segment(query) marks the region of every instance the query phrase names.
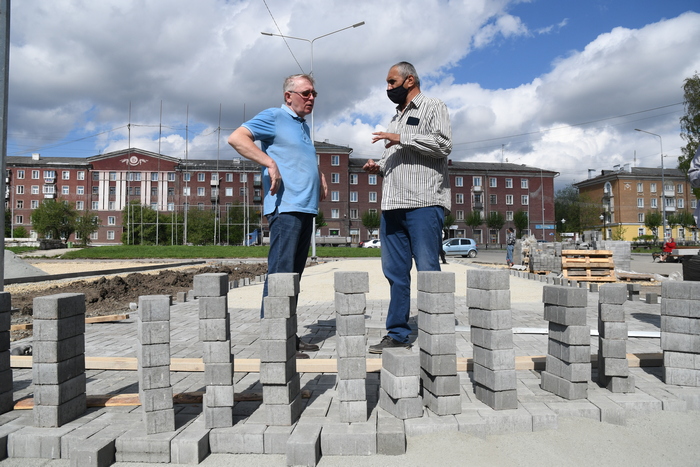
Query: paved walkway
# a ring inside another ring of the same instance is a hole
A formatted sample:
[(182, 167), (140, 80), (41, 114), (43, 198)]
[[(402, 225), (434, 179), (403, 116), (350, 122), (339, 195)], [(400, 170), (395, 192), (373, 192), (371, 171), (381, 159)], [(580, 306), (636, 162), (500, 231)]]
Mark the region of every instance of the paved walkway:
[[(437, 417), (428, 413), (421, 419), (406, 420), (405, 426), (407, 437), (425, 436), (444, 431), (468, 433), (481, 436), (499, 433), (556, 429), (559, 417), (580, 417), (613, 423), (624, 423), (628, 419), (663, 410), (683, 411), (700, 410), (700, 390), (666, 385), (661, 381), (661, 367), (631, 368), (636, 381), (636, 392), (631, 394), (613, 394), (590, 382), (588, 400), (567, 401), (544, 391), (539, 387), (539, 372), (532, 370), (517, 371), (519, 410), (495, 412), (475, 398), (470, 373), (461, 373), (463, 414), (457, 416)], [(382, 275), (379, 259), (350, 259), (323, 263), (308, 268), (302, 280), (298, 312), (299, 336), (320, 346), (320, 351), (310, 353), (311, 358), (324, 359), (335, 358), (334, 292), (334, 271), (360, 270), (369, 272), (370, 291), (367, 295), (366, 317), (368, 345), (378, 342), (384, 332), (384, 321), (388, 304), (388, 284)], [(547, 350), (547, 323), (543, 319), (542, 290), (544, 283), (511, 276), (511, 298), (516, 356), (543, 356)], [(228, 297), (231, 316), (232, 351), (236, 359), (258, 358), (259, 312), (262, 283), (254, 284), (231, 290)], [(122, 322), (86, 325), (86, 357), (136, 357), (136, 317), (133, 313), (131, 318)], [(175, 303), (171, 310), (171, 357), (176, 358), (200, 358), (202, 346), (198, 339), (198, 302)], [(442, 269), (456, 274), (457, 357), (471, 357), (466, 301), (466, 274), (478, 274), (481, 267), (470, 260), (451, 259)], [(130, 393), (138, 393), (136, 371), (87, 370), (87, 395)], [(332, 407), (336, 379), (334, 374), (305, 373), (301, 375), (302, 389), (310, 391), (311, 397), (304, 401), (308, 414), (325, 413)], [(631, 332), (659, 333), (660, 305), (634, 301), (626, 304), (626, 318)], [(174, 393), (204, 390), (203, 372), (173, 372), (171, 377)], [(660, 353), (659, 337), (629, 338), (627, 353)], [(31, 370), (13, 370), (16, 399), (33, 394)], [(236, 392), (261, 392), (257, 373), (235, 373)], [(238, 422), (255, 423), (260, 402), (237, 402), (234, 412)], [(0, 424), (31, 424), (30, 411), (0, 415)], [(596, 331), (598, 294), (591, 292), (588, 296), (588, 324)], [(379, 378), (377, 373), (368, 373), (370, 406), (376, 406)], [(139, 407), (120, 407), (99, 410), (132, 413), (132, 423), (138, 423)], [(194, 418), (202, 408), (196, 406), (177, 406), (182, 416)], [(0, 465), (50, 465), (10, 459)], [(266, 465), (283, 465), (283, 457), (268, 455)], [(220, 456), (211, 456), (206, 465), (226, 465)], [(597, 352), (597, 339), (591, 338), (591, 353)], [(13, 347), (26, 344), (26, 340), (13, 343)], [(414, 326), (417, 310), (412, 309), (412, 319)], [(378, 358), (368, 353), (366, 358)]]

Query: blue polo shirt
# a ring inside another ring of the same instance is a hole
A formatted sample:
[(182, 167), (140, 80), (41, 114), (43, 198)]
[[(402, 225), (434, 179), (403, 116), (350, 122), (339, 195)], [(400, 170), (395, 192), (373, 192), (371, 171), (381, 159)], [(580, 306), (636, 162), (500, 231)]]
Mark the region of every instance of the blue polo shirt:
[(272, 214), (276, 207), (280, 213), (289, 212), (318, 213), (320, 183), (319, 172), (314, 144), (311, 140), (309, 128), (303, 119), (299, 117), (285, 104), (278, 108), (271, 108), (263, 111), (242, 125), (252, 133), (254, 139), (261, 142), (261, 149), (276, 162), (282, 178), (282, 184), (275, 196), (270, 194), (271, 183), (267, 166), (262, 169), (264, 196), (264, 215)]

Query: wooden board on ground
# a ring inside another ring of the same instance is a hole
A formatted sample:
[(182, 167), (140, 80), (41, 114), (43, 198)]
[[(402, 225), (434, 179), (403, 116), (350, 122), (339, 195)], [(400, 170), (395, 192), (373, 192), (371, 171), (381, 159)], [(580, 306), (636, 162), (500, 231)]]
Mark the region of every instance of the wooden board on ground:
[(626, 272), (617, 272), (616, 275), (618, 280), (625, 281), (656, 281), (655, 275), (651, 274), (638, 273)]
[[(92, 324), (118, 321), (125, 320), (129, 318), (129, 314), (118, 314), (116, 315), (108, 315), (93, 317), (89, 317), (85, 319), (85, 324)], [(17, 324), (11, 325), (11, 331), (28, 330), (33, 329), (33, 323), (23, 323), (21, 324)]]

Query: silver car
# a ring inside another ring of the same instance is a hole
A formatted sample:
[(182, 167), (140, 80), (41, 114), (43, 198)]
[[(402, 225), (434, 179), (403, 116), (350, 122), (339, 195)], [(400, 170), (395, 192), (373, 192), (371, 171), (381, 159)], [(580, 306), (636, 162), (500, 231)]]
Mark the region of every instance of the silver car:
[(443, 242), (442, 248), (446, 255), (460, 255), (463, 257), (468, 257), (473, 258), (477, 256), (478, 252), (476, 241), (469, 238), (452, 238), (454, 239), (449, 239)]

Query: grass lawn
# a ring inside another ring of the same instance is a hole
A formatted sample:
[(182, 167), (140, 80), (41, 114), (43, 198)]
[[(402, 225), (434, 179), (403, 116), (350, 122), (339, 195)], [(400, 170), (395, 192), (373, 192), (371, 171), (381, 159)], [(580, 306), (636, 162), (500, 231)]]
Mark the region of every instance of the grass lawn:
[[(269, 250), (269, 246), (197, 246), (167, 245), (165, 246), (106, 246), (85, 248), (80, 250), (67, 252), (60, 257), (64, 259), (128, 259), (151, 258), (189, 259), (196, 258), (266, 258)], [(381, 257), (381, 249), (374, 249), (339, 247), (316, 247), (316, 257)]]

